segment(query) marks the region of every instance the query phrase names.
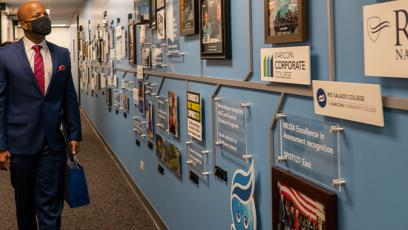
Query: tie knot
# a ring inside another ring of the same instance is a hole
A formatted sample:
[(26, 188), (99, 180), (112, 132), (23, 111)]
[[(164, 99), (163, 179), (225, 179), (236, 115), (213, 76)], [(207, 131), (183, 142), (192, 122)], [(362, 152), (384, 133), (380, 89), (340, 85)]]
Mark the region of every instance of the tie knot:
[(40, 45), (35, 45), (31, 48), (34, 49), (35, 52), (38, 53), (40, 52), (41, 48), (44, 48)]

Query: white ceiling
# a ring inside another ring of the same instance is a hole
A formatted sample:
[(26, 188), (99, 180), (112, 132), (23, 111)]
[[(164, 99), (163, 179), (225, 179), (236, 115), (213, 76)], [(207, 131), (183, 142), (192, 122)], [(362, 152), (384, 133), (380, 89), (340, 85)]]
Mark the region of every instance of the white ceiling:
[[(52, 20), (53, 24), (70, 24), (76, 13), (81, 6), (84, 1), (85, 0), (40, 0), (45, 6), (45, 7), (50, 9), (50, 16)], [(0, 0), (0, 2), (8, 4), (8, 6), (14, 8), (18, 8), (20, 4), (21, 4), (28, 1), (26, 0)]]

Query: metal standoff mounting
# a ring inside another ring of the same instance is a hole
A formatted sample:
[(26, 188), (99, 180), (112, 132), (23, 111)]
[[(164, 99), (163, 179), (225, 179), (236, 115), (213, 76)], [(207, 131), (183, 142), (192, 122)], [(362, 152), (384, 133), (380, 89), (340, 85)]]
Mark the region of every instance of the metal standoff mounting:
[(252, 155), (246, 154), (241, 157), (244, 159), (252, 159)]
[(207, 176), (211, 174), (210, 172), (202, 172), (203, 177), (204, 176)]
[(209, 152), (209, 150), (204, 150), (200, 152), (203, 154), (208, 154)]
[(340, 132), (344, 130), (344, 128), (338, 125), (334, 126), (331, 126), (330, 131), (331, 132)]
[(190, 160), (189, 160), (185, 162), (188, 164), (192, 164), (194, 162)]
[(287, 116), (285, 114), (281, 113), (277, 113), (276, 118), (279, 119), (284, 118)]
[(242, 108), (246, 108), (250, 106), (250, 103), (240, 103), (240, 105)]
[(220, 141), (218, 141), (214, 144), (218, 145), (222, 145), (222, 142)]
[(287, 161), (288, 159), (288, 157), (286, 156), (278, 156), (278, 160), (277, 158), (278, 162)]
[(193, 143), (190, 141), (188, 141), (187, 140), (186, 145), (189, 145)]
[(147, 122), (146, 121), (142, 121), (141, 124), (147, 124)]
[(146, 135), (145, 134), (141, 134), (141, 137), (146, 137)]
[(212, 100), (216, 101), (220, 101), (221, 99), (221, 97), (216, 97)]
[(154, 96), (158, 95), (156, 94), (158, 93), (152, 93), (149, 95)]
[(347, 179), (341, 178), (337, 179), (332, 180), (332, 186), (338, 186), (346, 184), (347, 181), (345, 180)]
[(156, 98), (159, 99), (162, 97), (158, 95), (157, 94)]
[(156, 124), (157, 127), (163, 127), (163, 124), (157, 123), (159, 124)]

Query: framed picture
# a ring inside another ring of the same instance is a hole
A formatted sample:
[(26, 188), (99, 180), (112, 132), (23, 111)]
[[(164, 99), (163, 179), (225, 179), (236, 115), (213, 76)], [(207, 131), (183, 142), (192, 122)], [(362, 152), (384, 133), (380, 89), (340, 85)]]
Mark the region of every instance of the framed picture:
[(165, 7), (165, 1), (167, 0), (156, 0), (156, 9), (160, 9)]
[(337, 230), (337, 198), (336, 194), (325, 190), (285, 171), (275, 167), (272, 167), (272, 201), (273, 229), (302, 229), (325, 230)]
[(180, 0), (180, 34), (184, 36), (193, 35), (198, 33), (198, 2), (197, 0)]
[(178, 111), (178, 99), (177, 95), (175, 91), (169, 91), (168, 94), (168, 116), (169, 114), (168, 124), (169, 132), (175, 136), (175, 137), (179, 137), (179, 130)]
[(143, 44), (147, 42), (147, 35), (148, 25), (139, 25), (140, 30), (139, 33), (139, 44)]
[(134, 3), (136, 15), (136, 23), (139, 24), (149, 24), (150, 22), (150, 0), (134, 0)]
[(156, 0), (150, 0), (150, 21), (149, 26), (150, 24), (150, 29), (156, 29)]
[(154, 138), (154, 125), (155, 127), (154, 120), (154, 109), (153, 105), (151, 101), (148, 101), (146, 105), (146, 115), (147, 129), (147, 133), (149, 138), (152, 139)]
[(133, 22), (133, 21), (134, 20), (130, 21), (128, 27), (129, 45), (129, 64), (135, 64), (137, 63), (136, 52), (137, 54), (136, 47), (136, 26)]
[(151, 66), (151, 65), (150, 48), (148, 47), (143, 47), (141, 53), (142, 51), (142, 65), (147, 68), (150, 68)]
[(231, 59), (230, 38), (230, 27), (229, 29), (230, 21), (230, 0), (200, 0), (201, 30), (200, 28), (201, 52), (201, 59)]
[(160, 40), (162, 40), (166, 38), (165, 21), (165, 10), (164, 8), (162, 9), (157, 11), (157, 19), (156, 17), (157, 23), (157, 38)]
[(265, 43), (282, 43), (299, 42), (307, 40), (307, 0), (264, 0), (265, 2), (264, 10), (265, 22)]

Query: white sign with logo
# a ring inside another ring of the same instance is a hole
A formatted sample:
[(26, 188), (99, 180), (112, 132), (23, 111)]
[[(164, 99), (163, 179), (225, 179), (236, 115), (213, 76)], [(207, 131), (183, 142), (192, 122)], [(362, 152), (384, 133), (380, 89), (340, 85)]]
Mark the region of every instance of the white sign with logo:
[(408, 70), (407, 66), (408, 62), (408, 6), (407, 1), (400, 0), (383, 3), (364, 6), (363, 10), (364, 18), (364, 39), (365, 75), (370, 76), (408, 78)]
[(307, 85), (311, 84), (310, 46), (298, 46), (300, 47), (277, 48), (267, 48), (261, 49), (261, 80), (264, 81), (284, 83)]
[(339, 118), (373, 125), (377, 126), (384, 127), (383, 105), (382, 104), (381, 86), (377, 84), (345, 83), (347, 82), (318, 81), (314, 80), (313, 83), (313, 92), (315, 113), (317, 114)]

